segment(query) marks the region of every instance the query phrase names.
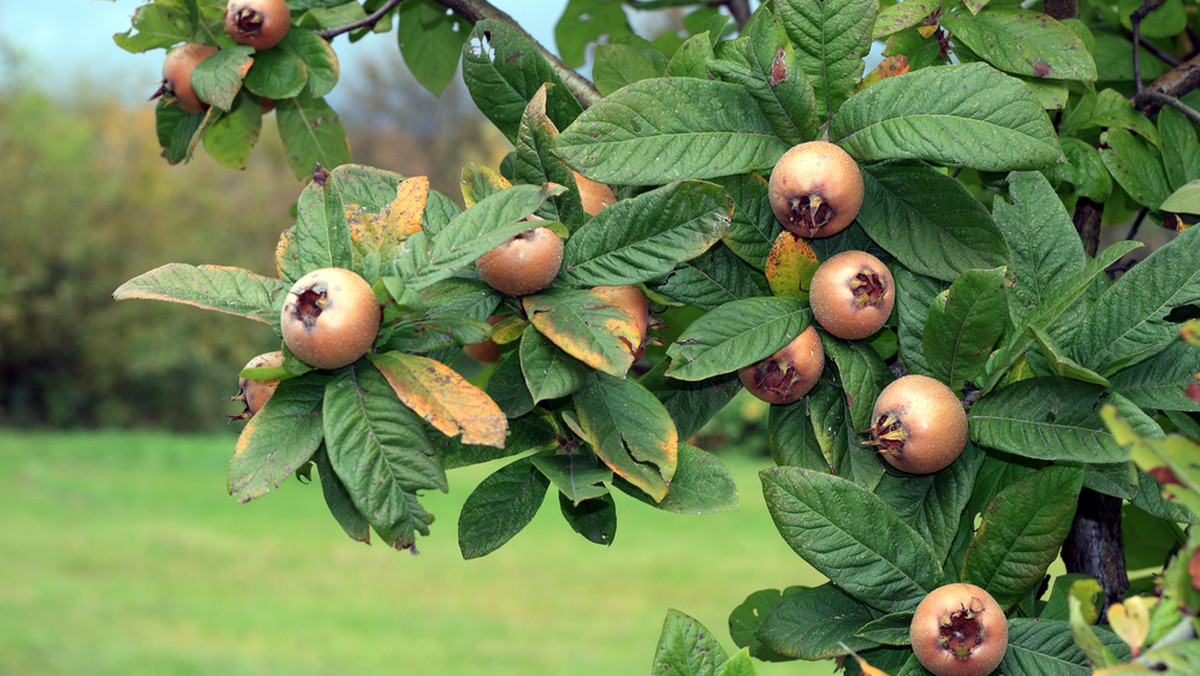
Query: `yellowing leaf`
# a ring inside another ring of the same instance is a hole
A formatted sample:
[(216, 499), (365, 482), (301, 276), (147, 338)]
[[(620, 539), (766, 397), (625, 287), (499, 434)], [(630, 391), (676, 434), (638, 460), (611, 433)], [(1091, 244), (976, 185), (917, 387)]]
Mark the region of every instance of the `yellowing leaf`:
[(812, 278), (819, 264), (816, 254), (808, 242), (784, 229), (777, 237), (765, 261), (765, 271), (772, 293), (777, 296), (807, 298)]
[(511, 182), (494, 169), (474, 163), (464, 168), (462, 174), (462, 193), (465, 205), (468, 209), (475, 204), (492, 195), (512, 186)]
[(1134, 657), (1138, 657), (1145, 644), (1150, 632), (1150, 608), (1145, 599), (1137, 596), (1131, 596), (1122, 603), (1113, 604), (1108, 610), (1107, 616), (1112, 629), (1124, 642), (1130, 646)]
[(859, 84), (857, 89), (860, 90), (885, 78), (908, 73), (910, 69), (907, 57), (902, 54), (885, 57), (877, 67), (867, 74)]
[(461, 443), (504, 448), (507, 431), (507, 418), (490, 397), (447, 366), (433, 359), (394, 351), (369, 357), (405, 405), (447, 436), (462, 435)]
[(523, 303), (527, 316), (536, 329), (565, 352), (591, 367), (622, 379), (634, 360), (634, 355), (642, 339), (632, 315), (612, 305), (608, 298), (595, 291), (569, 290), (524, 297)]
[(422, 222), (430, 189), (429, 179), (423, 175), (404, 180), (398, 185), (396, 198), (379, 213), (364, 213), (363, 207), (353, 204), (344, 205), (352, 239), (362, 252), (381, 252), (386, 257), (401, 246), (407, 237), (422, 229)]

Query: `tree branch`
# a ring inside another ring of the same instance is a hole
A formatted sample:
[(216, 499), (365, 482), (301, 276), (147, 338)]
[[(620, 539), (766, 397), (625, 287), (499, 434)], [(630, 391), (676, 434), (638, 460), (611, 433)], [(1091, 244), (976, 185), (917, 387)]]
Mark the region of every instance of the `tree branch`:
[(749, 7), (749, 0), (725, 0), (723, 4), (727, 7), (740, 28), (744, 28), (749, 20), (751, 15)]
[(328, 42), (339, 35), (361, 28), (372, 28), (389, 12), (399, 5), (402, 0), (389, 0), (384, 5), (370, 15), (362, 19), (340, 27), (316, 31), (314, 33)]
[(484, 19), (491, 19), (504, 22), (532, 43), (551, 66), (581, 105), (586, 108), (600, 100), (601, 95), (592, 82), (567, 65), (563, 61), (535, 39), (511, 17), (485, 0), (437, 0), (440, 4), (454, 11), (473, 25)]

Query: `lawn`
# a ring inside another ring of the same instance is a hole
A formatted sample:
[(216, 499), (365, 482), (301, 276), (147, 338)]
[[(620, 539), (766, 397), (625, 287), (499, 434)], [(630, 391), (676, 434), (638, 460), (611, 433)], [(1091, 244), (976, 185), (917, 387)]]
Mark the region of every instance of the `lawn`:
[[(451, 472), (451, 493), (428, 495), (425, 503), (438, 518), (418, 557), (348, 540), (326, 511), (319, 488), (289, 479), (278, 491), (245, 506), (234, 503), (225, 492), (225, 468), (235, 440), (232, 435), (184, 436), (142, 432), (30, 433), (0, 429), (0, 675), (252, 674), (603, 675), (648, 673), (663, 618), (669, 608), (679, 609), (706, 624), (729, 651), (734, 648), (726, 627), (729, 612), (754, 590), (822, 581), (778, 536), (764, 507), (756, 473), (770, 461), (726, 456), (741, 489), (741, 511), (707, 516), (668, 515), (618, 495), (619, 527), (611, 547), (592, 545), (570, 531), (550, 499), (527, 529), (498, 551), (477, 561), (462, 561), (456, 542), (457, 513), (468, 492), (493, 466)], [(758, 664), (760, 674), (829, 674), (831, 664)]]

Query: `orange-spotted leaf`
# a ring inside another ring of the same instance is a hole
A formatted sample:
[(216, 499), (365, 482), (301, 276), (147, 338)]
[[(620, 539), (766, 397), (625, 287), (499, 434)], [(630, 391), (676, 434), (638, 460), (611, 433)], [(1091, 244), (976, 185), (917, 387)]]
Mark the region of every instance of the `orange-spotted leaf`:
[(299, 253), (293, 233), (294, 228), (290, 227), (282, 231), (277, 242), (274, 258), (278, 277), (289, 285), (293, 283), (306, 273), (301, 262)]
[(468, 209), (477, 203), (490, 196), (512, 186), (511, 182), (494, 169), (473, 163), (463, 169), (462, 174), (462, 193), (465, 205)]
[(883, 79), (894, 76), (904, 74), (909, 72), (909, 62), (905, 55), (901, 54), (887, 57), (882, 60), (878, 66), (865, 76), (858, 86), (859, 91), (860, 90)]
[(808, 242), (784, 229), (777, 237), (765, 261), (765, 271), (772, 293), (777, 296), (794, 297), (806, 299), (812, 278), (819, 264), (816, 254)]
[(634, 356), (641, 339), (635, 320), (631, 315), (612, 305), (611, 301), (600, 293), (588, 290), (553, 290), (549, 292), (523, 298), (523, 304), (527, 316), (535, 328), (563, 351), (595, 369), (622, 379), (634, 361)]
[(139, 275), (121, 285), (113, 294), (114, 300), (144, 299), (174, 302), (252, 319), (275, 326), (280, 322), (279, 313), (287, 288), (282, 280), (266, 277), (238, 267), (171, 263)]
[(918, 32), (921, 37), (928, 39), (932, 37), (936, 34), (940, 27), (938, 24), (932, 24), (928, 25), (924, 25), (917, 28)]
[(359, 205), (349, 203), (345, 206), (352, 239), (361, 252), (381, 252), (385, 259), (401, 245), (407, 237), (422, 229), (422, 221), (430, 190), (429, 177), (419, 176), (403, 180), (397, 188), (397, 197), (379, 213), (365, 213), (366, 209)]
[(448, 437), (461, 434), (463, 444), (504, 447), (507, 431), (507, 418), (490, 397), (447, 366), (433, 359), (393, 351), (370, 356), (371, 361), (382, 374), (403, 403)]
[(619, 476), (640, 489), (657, 502), (661, 502), (666, 496), (676, 469), (679, 443), (677, 430), (670, 415), (662, 403), (648, 390), (635, 380), (616, 378), (603, 373), (593, 372), (586, 377), (584, 383), (572, 396), (579, 431), (601, 460)]

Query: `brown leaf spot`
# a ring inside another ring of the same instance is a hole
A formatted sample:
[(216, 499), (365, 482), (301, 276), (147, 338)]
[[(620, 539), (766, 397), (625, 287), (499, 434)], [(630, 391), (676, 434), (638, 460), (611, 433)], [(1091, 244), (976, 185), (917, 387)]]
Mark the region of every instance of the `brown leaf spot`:
[(780, 83), (788, 80), (788, 70), (785, 59), (786, 55), (785, 51), (782, 47), (778, 47), (771, 67), (771, 71), (769, 81), (769, 85), (773, 87)]

